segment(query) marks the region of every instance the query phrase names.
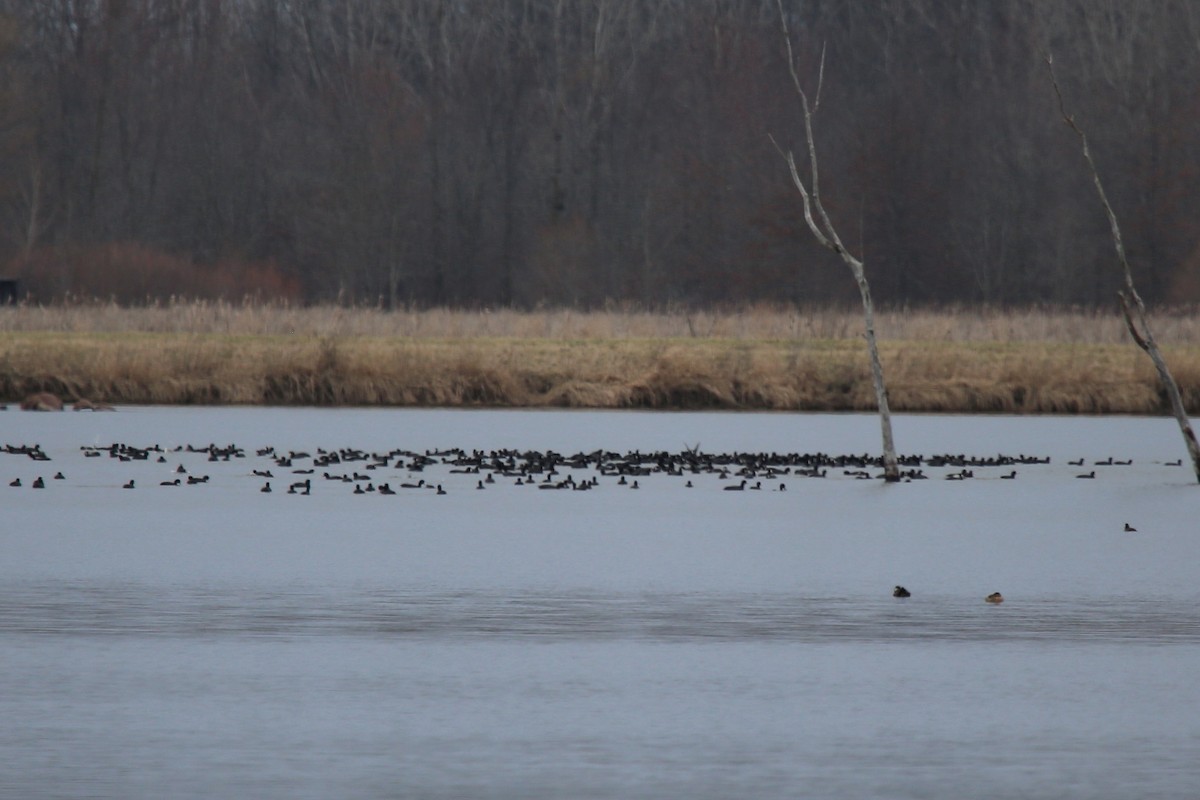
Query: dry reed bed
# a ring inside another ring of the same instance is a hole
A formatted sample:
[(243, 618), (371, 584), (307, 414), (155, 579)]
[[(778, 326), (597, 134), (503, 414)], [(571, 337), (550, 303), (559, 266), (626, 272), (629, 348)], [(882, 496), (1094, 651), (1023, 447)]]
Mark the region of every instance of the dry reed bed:
[[(280, 336), (179, 333), (9, 333), (0, 335), (0, 397), (12, 401), (34, 391), (51, 391), (67, 398), (87, 397), (120, 404), (264, 404), (820, 410), (871, 410), (874, 402), (863, 344), (855, 338), (764, 340), (728, 338), (420, 338), (299, 334)], [(1038, 413), (1162, 413), (1165, 408), (1151, 364), (1132, 344), (889, 340), (881, 344), (893, 408), (899, 411)], [(1200, 411), (1200, 346), (1171, 346), (1166, 351), (1190, 409)]]
[[(750, 341), (833, 340), (860, 339), (862, 330), (861, 314), (855, 309), (844, 310), (759, 307), (719, 311), (670, 310), (662, 312), (627, 309), (583, 311), (565, 309), (525, 312), (504, 309), (471, 311), (442, 309), (388, 311), (375, 308), (311, 307), (199, 301), (175, 301), (135, 308), (103, 303), (65, 305), (0, 307), (0, 332), (221, 334), (246, 336), (389, 337), (424, 340), (474, 340), (484, 338), (564, 340), (707, 339)], [(882, 340), (922, 342), (1051, 342), (1081, 344), (1127, 344), (1128, 336), (1116, 310), (1048, 309), (950, 309), (940, 310), (883, 310), (877, 314), (877, 330)], [(1200, 316), (1195, 309), (1165, 309), (1154, 312), (1155, 333), (1162, 344), (1200, 346)]]

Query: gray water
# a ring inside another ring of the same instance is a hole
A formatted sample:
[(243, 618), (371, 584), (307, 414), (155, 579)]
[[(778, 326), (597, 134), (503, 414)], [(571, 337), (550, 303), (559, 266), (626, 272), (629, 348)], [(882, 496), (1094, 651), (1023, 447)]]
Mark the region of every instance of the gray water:
[[(1050, 464), (976, 468), (972, 480), (945, 481), (946, 469), (925, 469), (931, 479), (892, 486), (831, 471), (822, 479), (787, 476), (787, 491), (727, 492), (718, 476), (641, 476), (637, 492), (607, 477), (591, 492), (546, 492), (504, 481), (476, 490), (478, 477), (438, 467), (419, 475), (447, 490), (353, 495), (353, 484), (291, 473), (255, 450), (509, 448), (578, 452), (627, 450), (866, 453), (877, 449), (878, 424), (872, 416), (132, 408), (112, 414), (2, 414), (0, 444), (40, 444), (51, 462), (0, 452), (0, 798), (745, 798), (830, 797), (1192, 798), (1200, 794), (1199, 493), (1187, 468), (1170, 466), (1183, 449), (1169, 420), (899, 417), (895, 434), (904, 453), (1051, 456)], [(161, 445), (164, 462), (85, 457), (82, 446)], [(175, 446), (241, 445), (246, 457), (218, 463)], [(369, 477), (395, 486), (418, 477), (390, 466)], [(206, 484), (164, 487), (181, 466)], [(310, 496), (288, 495), (289, 482), (314, 478)], [(274, 493), (261, 493), (264, 469), (272, 469)], [(895, 583), (909, 587), (911, 599), (890, 597)], [(1110, 456), (1132, 465), (1094, 466)]]

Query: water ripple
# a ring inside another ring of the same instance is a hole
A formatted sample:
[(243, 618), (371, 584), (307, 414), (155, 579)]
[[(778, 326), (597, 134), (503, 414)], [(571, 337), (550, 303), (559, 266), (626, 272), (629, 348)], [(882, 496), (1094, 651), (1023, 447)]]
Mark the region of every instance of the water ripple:
[(1200, 613), (1192, 604), (1161, 598), (1125, 598), (1086, 600), (1032, 599), (991, 607), (978, 598), (937, 597), (898, 601), (889, 598), (817, 597), (796, 594), (708, 593), (497, 592), (244, 590), (128, 584), (104, 585), (42, 584), (0, 589), (0, 633), (66, 636), (358, 636), (378, 638), (409, 637), (515, 637), (540, 639), (686, 641), (885, 642), (907, 640), (988, 641), (1054, 640), (1084, 642), (1200, 643)]

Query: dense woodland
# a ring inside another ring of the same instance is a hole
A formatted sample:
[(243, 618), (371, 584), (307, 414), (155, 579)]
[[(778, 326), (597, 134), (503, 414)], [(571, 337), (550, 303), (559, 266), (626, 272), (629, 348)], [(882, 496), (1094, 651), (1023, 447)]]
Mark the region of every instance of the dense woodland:
[[(803, 147), (802, 118), (788, 72), (776, 0), (0, 0), (0, 268), (41, 301), (69, 294), (135, 299), (174, 293), (413, 305), (500, 306), (635, 304), (653, 307), (768, 302), (810, 305), (856, 301), (857, 291), (843, 265), (813, 241), (774, 138), (786, 147)], [(1052, 52), (1063, 92), (1088, 135), (1124, 231), (1140, 290), (1151, 303), (1200, 302), (1200, 5), (1193, 0), (875, 0), (784, 0), (800, 70), (815, 88), (824, 52), (824, 82), (815, 122), (823, 197), (847, 243), (863, 255), (876, 299), (886, 304), (1109, 304), (1120, 284), (1107, 226), (1076, 141), (1059, 116), (1042, 54)]]

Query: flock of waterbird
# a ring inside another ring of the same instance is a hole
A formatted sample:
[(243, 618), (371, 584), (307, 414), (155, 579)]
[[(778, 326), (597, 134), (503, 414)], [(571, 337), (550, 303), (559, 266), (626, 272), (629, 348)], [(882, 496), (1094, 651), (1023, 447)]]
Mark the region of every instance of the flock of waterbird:
[[(875, 480), (883, 478), (881, 458), (864, 454), (749, 452), (705, 453), (698, 445), (675, 452), (617, 452), (602, 450), (564, 455), (551, 450), (467, 450), (455, 448), (419, 452), (400, 448), (375, 453), (353, 448), (319, 449), (312, 452), (263, 447), (251, 453), (239, 445), (169, 446), (116, 443), (104, 446), (86, 445), (80, 448), (84, 459), (105, 458), (118, 465), (144, 461), (166, 466), (150, 486), (179, 487), (208, 484), (209, 474), (228, 463), (243, 464), (232, 474), (261, 480), (260, 492), (310, 495), (320, 483), (338, 487), (357, 495), (397, 495), (403, 490), (448, 494), (447, 488), (484, 490), (503, 484), (547, 490), (586, 491), (607, 487), (637, 490), (649, 479), (680, 478), (686, 488), (718, 488), (727, 492), (786, 491), (788, 480), (835, 479)], [(1020, 468), (1048, 465), (1051, 458), (1025, 455), (968, 456), (963, 454), (905, 455), (898, 458), (903, 482), (939, 478), (952, 481), (995, 478), (1014, 481)], [(0, 453), (24, 457), (35, 463), (52, 461), (40, 445), (6, 445)], [(1093, 469), (1075, 477), (1095, 480), (1098, 468), (1130, 466), (1132, 461), (1109, 458), (1092, 462)], [(46, 489), (48, 480), (41, 474), (31, 478), (12, 477), (8, 486)], [(148, 485), (131, 477), (119, 486), (130, 490)], [(50, 481), (65, 481), (62, 471), (56, 471)], [(1083, 459), (1067, 462), (1072, 466), (1083, 466)]]
[[(682, 478), (686, 488), (695, 488), (712, 478), (722, 491), (787, 491), (787, 480), (826, 479), (874, 480), (883, 478), (881, 458), (863, 454), (750, 452), (704, 453), (696, 446), (677, 452), (616, 452), (601, 450), (564, 455), (551, 450), (466, 450), (459, 448), (418, 452), (404, 449), (370, 452), (353, 448), (277, 451), (275, 447), (256, 449), (252, 456), (240, 445), (180, 445), (169, 448), (116, 443), (107, 446), (85, 445), (80, 448), (84, 458), (106, 458), (119, 465), (132, 462), (176, 463), (157, 483), (161, 487), (195, 486), (210, 481), (194, 461), (200, 456), (213, 472), (222, 464), (255, 462), (234, 474), (261, 479), (260, 491), (270, 494), (286, 484), (289, 494), (312, 494), (315, 482), (348, 487), (355, 494), (397, 495), (397, 489), (430, 491), (444, 496), (450, 484), (482, 490), (503, 483), (546, 490), (588, 491), (606, 485), (637, 490), (652, 476)], [(945, 454), (900, 456), (902, 481), (927, 480), (935, 476), (954, 482), (982, 478), (1017, 479), (1017, 467), (1050, 464), (1050, 457), (997, 455), (984, 457)], [(52, 461), (40, 445), (6, 445), (0, 453), (25, 457), (34, 462)], [(1096, 466), (1129, 466), (1133, 461), (1109, 459), (1092, 462)], [(39, 474), (29, 485), (34, 488), (47, 488), (46, 479)], [(127, 489), (141, 488), (133, 478), (119, 485)], [(21, 476), (10, 480), (10, 487), (24, 486)], [(1095, 469), (1076, 478), (1095, 479)], [(53, 480), (66, 479), (59, 470)]]
[[(404, 448), (372, 453), (356, 448), (320, 449), (311, 452), (263, 447), (250, 454), (239, 445), (138, 446), (116, 442), (107, 446), (83, 445), (80, 450), (84, 459), (106, 459), (119, 466), (149, 461), (163, 470), (149, 486), (156, 488), (196, 487), (209, 484), (211, 474), (221, 470), (259, 481), (259, 492), (308, 496), (322, 484), (358, 495), (394, 496), (406, 492), (448, 495), (447, 487), (485, 490), (504, 485), (555, 491), (589, 491), (607, 487), (636, 490), (645, 483), (663, 477), (682, 479), (686, 488), (714, 488), (729, 492), (787, 491), (786, 480), (837, 479), (874, 480), (883, 478), (880, 457), (819, 453), (704, 453), (698, 444), (678, 452), (616, 452), (601, 450), (564, 455), (551, 450), (466, 450), (459, 448), (418, 452)], [(918, 481), (940, 476), (943, 480), (962, 481), (981, 478), (1016, 479), (1017, 469), (1050, 464), (1050, 457), (996, 455), (983, 457), (945, 454), (901, 456), (903, 481)], [(68, 480), (60, 468), (50, 476), (13, 477), (7, 485), (42, 490)], [(40, 445), (5, 445), (0, 453), (22, 457), (35, 464), (47, 464), (53, 460)], [(1098, 468), (1131, 466), (1133, 461), (1110, 458), (1091, 462), (1092, 470), (1074, 477), (1095, 480)], [(112, 484), (128, 490), (146, 487), (132, 478)], [(902, 599), (911, 597), (909, 590), (897, 584), (892, 596)], [(984, 598), (990, 604), (1003, 603), (1004, 597), (998, 591)], [(1081, 458), (1067, 463), (1078, 468), (1086, 463)], [(1136, 528), (1125, 522), (1124, 532), (1136, 532)], [(1181, 459), (1166, 466), (1181, 466)]]

